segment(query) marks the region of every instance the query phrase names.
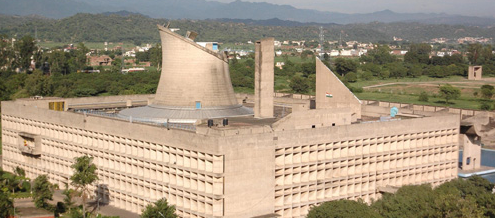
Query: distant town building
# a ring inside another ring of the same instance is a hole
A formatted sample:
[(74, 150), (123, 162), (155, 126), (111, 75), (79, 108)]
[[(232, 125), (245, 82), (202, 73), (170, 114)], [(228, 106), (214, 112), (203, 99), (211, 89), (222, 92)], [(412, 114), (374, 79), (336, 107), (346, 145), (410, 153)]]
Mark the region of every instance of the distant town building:
[(219, 49), (218, 42), (197, 42), (197, 44), (198, 44), (213, 51), (218, 51)]
[(110, 66), (113, 60), (112, 58), (107, 55), (103, 55), (99, 56), (89, 56), (89, 65), (92, 66)]

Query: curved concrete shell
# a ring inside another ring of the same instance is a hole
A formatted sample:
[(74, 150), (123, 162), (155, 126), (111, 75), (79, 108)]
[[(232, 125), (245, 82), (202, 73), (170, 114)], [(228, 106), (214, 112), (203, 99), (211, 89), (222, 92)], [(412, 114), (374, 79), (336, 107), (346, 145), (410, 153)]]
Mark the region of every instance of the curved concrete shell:
[(193, 41), (177, 34), (162, 26), (158, 26), (162, 43), (162, 72), (154, 103), (157, 104), (171, 106), (189, 106), (194, 107), (196, 102), (200, 100), (202, 107), (228, 106), (238, 104), (234, 94), (228, 68), (228, 63), (223, 56), (212, 51), (197, 44)]
[(124, 116), (131, 116), (136, 118), (140, 117), (148, 119), (199, 119), (229, 117), (248, 115), (253, 115), (252, 109), (246, 108), (238, 103), (234, 93), (230, 77), (227, 58), (223, 55), (201, 46), (197, 44), (192, 40), (179, 35), (165, 27), (158, 25), (159, 30), (162, 43), (162, 70), (160, 80), (153, 104), (145, 107), (126, 109), (119, 113)]

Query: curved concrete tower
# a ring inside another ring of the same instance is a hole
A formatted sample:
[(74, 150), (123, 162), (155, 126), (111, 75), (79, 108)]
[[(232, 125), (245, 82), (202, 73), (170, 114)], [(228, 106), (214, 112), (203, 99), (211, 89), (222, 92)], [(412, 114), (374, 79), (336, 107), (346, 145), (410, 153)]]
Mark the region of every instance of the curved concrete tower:
[(136, 118), (153, 119), (200, 119), (230, 117), (249, 115), (253, 114), (252, 109), (244, 107), (238, 103), (234, 93), (230, 77), (227, 57), (223, 54), (217, 53), (209, 49), (195, 43), (192, 39), (181, 36), (165, 27), (158, 25), (162, 44), (162, 70), (160, 79), (155, 98), (151, 105), (144, 107), (127, 109), (120, 112), (120, 115)]

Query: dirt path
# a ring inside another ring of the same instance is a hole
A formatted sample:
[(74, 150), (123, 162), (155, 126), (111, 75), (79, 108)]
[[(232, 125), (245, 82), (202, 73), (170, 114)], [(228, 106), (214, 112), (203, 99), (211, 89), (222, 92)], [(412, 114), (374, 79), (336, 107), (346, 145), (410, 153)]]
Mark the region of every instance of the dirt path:
[[(487, 81), (470, 81), (450, 82), (435, 81), (427, 82), (396, 82), (380, 84), (368, 86), (361, 87), (364, 89), (374, 88), (387, 86), (396, 85), (412, 85), (410, 84), (419, 85), (426, 85), (445, 84), (478, 84), (482, 85), (481, 83), (485, 84), (487, 83), (491, 83), (495, 84), (495, 81), (491, 81), (485, 80)], [(479, 86), (464, 86), (462, 87), (473, 88), (479, 88)]]

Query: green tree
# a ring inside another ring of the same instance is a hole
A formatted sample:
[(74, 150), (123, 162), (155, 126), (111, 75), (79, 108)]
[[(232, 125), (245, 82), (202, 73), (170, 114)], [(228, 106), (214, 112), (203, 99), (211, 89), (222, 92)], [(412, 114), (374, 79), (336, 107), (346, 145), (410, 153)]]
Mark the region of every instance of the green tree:
[(150, 61), (152, 65), (157, 67), (158, 71), (160, 71), (162, 63), (162, 51), (161, 44), (156, 44), (156, 45), (148, 50), (149, 54), (149, 61)]
[(341, 200), (334, 201), (326, 202), (320, 205), (311, 208), (308, 213), (307, 218), (350, 218), (361, 217), (372, 218), (376, 217), (377, 218), (381, 216), (371, 208), (365, 203), (363, 201)]
[(382, 69), (380, 65), (372, 63), (367, 63), (363, 65), (361, 65), (361, 68), (362, 70), (367, 72), (371, 72), (373, 76), (378, 77), (379, 77), (382, 71)]
[(18, 166), (14, 169), (15, 176), (16, 175), (19, 177), (25, 177), (25, 170), (22, 168)]
[(0, 80), (0, 101), (9, 100), (10, 98), (10, 94), (7, 89), (7, 88), (2, 80)]
[(14, 213), (14, 206), (13, 201), (10, 196), (8, 192), (4, 192), (0, 190), (0, 218), (6, 218), (10, 216), (8, 215), (13, 215)]
[(408, 51), (405, 55), (404, 58), (404, 62), (414, 64), (422, 63), (423, 64), (428, 64), (429, 62), (429, 56), (431, 51), (431, 47), (430, 45), (425, 43), (420, 43), (422, 44), (411, 44)]
[(480, 89), (482, 90), (480, 90), (481, 94), (481, 97), (488, 100), (492, 98), (495, 92), (494, 87), (490, 85), (486, 84), (484, 85), (482, 85)]
[(176, 218), (177, 216), (175, 213), (175, 207), (172, 205), (168, 205), (167, 200), (163, 198), (152, 204), (147, 205), (145, 209), (143, 211), (141, 215), (142, 218)]
[(53, 186), (49, 181), (46, 175), (40, 175), (34, 180), (33, 193), (33, 200), (35, 204), (36, 207), (39, 208), (50, 209), (51, 205), (48, 204), (47, 200), (52, 200), (53, 198)]
[(439, 93), (440, 96), (445, 99), (447, 104), (449, 104), (449, 100), (451, 100), (456, 99), (460, 97), (461, 93), (460, 89), (457, 88), (450, 85), (450, 84), (446, 84), (442, 86), (440, 86)]
[(30, 76), (29, 74), (27, 78), (25, 81), (25, 87), (29, 95), (33, 96), (35, 95), (46, 96), (50, 96), (53, 92), (53, 85), (51, 77), (44, 75), (43, 74), (40, 70), (35, 70)]
[(490, 104), (488, 103), (490, 102), (485, 101), (481, 101), (480, 104), (479, 108), (480, 110), (484, 110), (488, 111), (491, 110), (492, 105)]
[(449, 214), (457, 215), (457, 217), (481, 217), (479, 213), (483, 214), (488, 217), (495, 217), (495, 195), (488, 188), (493, 186), (486, 183), (490, 183), (485, 179), (478, 176), (468, 179), (456, 179), (441, 185), (435, 189), (436, 198), (440, 199), (443, 196), (442, 202), (436, 202), (437, 208), (437, 212), (442, 212), (443, 214), (446, 210)]
[(65, 187), (65, 188), (63, 192), (64, 197), (63, 202), (64, 208), (66, 212), (67, 210), (70, 212), (76, 208), (74, 203), (73, 200), (74, 196), (78, 193), (75, 192), (75, 190), (69, 188), (68, 184), (66, 182)]
[(311, 75), (316, 74), (316, 62), (314, 61), (311, 62), (303, 63), (300, 65), (301, 71), (302, 72), (304, 77), (309, 77)]
[(302, 51), (301, 55), (301, 59), (306, 60), (308, 57), (313, 55), (314, 53), (310, 50), (305, 50), (303, 51)]
[(384, 194), (382, 198), (372, 204), (372, 207), (379, 212), (382, 216), (387, 218), (400, 217), (412, 218), (421, 217), (427, 217), (434, 213), (432, 209), (432, 205), (434, 201), (434, 197), (431, 185), (427, 184), (425, 185), (414, 186), (410, 185), (403, 186), (394, 194)]
[(87, 64), (87, 58), (86, 54), (90, 51), (89, 50), (82, 42), (77, 45), (77, 49), (73, 50), (71, 50), (70, 54), (70, 58), (68, 62), (70, 68), (70, 72), (76, 72), (77, 70), (81, 70), (84, 69)]
[(427, 102), (429, 101), (429, 97), (427, 93), (424, 91), (422, 91), (419, 96), (418, 99), (418, 100), (423, 102)]
[(468, 52), (467, 56), (470, 63), (473, 64), (479, 64), (478, 59), (479, 59), (483, 48), (481, 44), (477, 43), (473, 44), (469, 44), (468, 48)]
[(345, 80), (351, 83), (357, 82), (357, 77), (356, 73), (352, 72), (347, 73), (344, 77), (345, 79)]
[(52, 51), (48, 56), (48, 61), (50, 68), (50, 73), (55, 75), (58, 74), (66, 75), (66, 74), (70, 73), (70, 71), (68, 61), (69, 57), (67, 53), (63, 51)]
[(470, 196), (463, 198), (459, 190), (455, 189), (449, 189), (447, 190), (439, 188), (435, 190), (435, 198), (433, 207), (435, 211), (433, 217), (456, 218), (471, 218), (476, 217), (481, 218), (483, 215), (483, 211), (478, 206), (474, 198)]
[(357, 62), (353, 61), (353, 60), (341, 58), (337, 58), (334, 63), (336, 72), (340, 74), (340, 75), (344, 75), (350, 72), (356, 72), (358, 66)]
[(387, 65), (387, 69), (388, 69), (390, 73), (390, 77), (395, 77), (396, 79), (403, 78), (407, 75), (407, 68), (404, 67), (402, 63), (392, 63)]
[(365, 55), (361, 57), (361, 61), (363, 62), (367, 62), (382, 65), (396, 61), (396, 57), (390, 54), (391, 48), (387, 45), (378, 45), (378, 46), (371, 50)]
[(22, 37), (15, 45), (16, 54), (19, 56), (16, 58), (17, 62), (17, 66), (21, 68), (25, 71), (30, 68), (31, 62), (31, 57), (37, 49), (36, 45), (35, 40), (34, 38), (28, 35)]
[(300, 94), (306, 93), (309, 91), (310, 85), (307, 79), (298, 75), (296, 75), (292, 77), (290, 81), (289, 86), (293, 91), (295, 93), (302, 93)]
[(86, 203), (91, 193), (89, 187), (93, 183), (98, 180), (98, 176), (96, 174), (96, 165), (92, 164), (93, 158), (86, 156), (82, 156), (75, 158), (75, 163), (71, 167), (73, 168), (74, 172), (70, 179), (71, 179), (72, 184), (76, 189), (82, 199), (83, 217), (86, 218)]
[(421, 76), (422, 74), (422, 68), (421, 66), (417, 64), (414, 64), (412, 65), (408, 68), (407, 75), (410, 77), (416, 78)]
[(10, 69), (13, 61), (14, 61), (15, 57), (15, 55), (14, 51), (11, 46), (9, 42), (9, 40), (7, 36), (3, 34), (0, 34), (0, 68), (3, 67), (5, 67), (5, 69)]

